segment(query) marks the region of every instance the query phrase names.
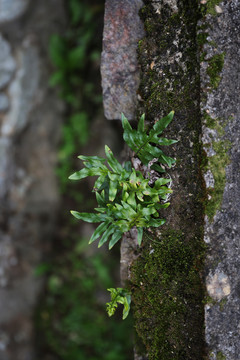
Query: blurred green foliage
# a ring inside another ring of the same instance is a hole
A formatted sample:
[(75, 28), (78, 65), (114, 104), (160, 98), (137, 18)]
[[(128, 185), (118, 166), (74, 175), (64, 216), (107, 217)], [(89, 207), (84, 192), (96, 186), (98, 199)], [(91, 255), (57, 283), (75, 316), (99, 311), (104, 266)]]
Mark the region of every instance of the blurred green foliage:
[(80, 207), (84, 200), (84, 206), (92, 207), (87, 183), (81, 188), (75, 186), (68, 180), (68, 176), (74, 171), (77, 153), (88, 143), (91, 122), (102, 110), (100, 78), (100, 55), (103, 20), (104, 0), (65, 0), (65, 4), (68, 15), (68, 24), (63, 36), (55, 35), (50, 40), (50, 54), (55, 70), (50, 80), (50, 85), (58, 87), (60, 95), (66, 104), (66, 120), (63, 125), (62, 132), (62, 141), (59, 151), (59, 165), (57, 171), (62, 192), (62, 201), (64, 205), (60, 215), (58, 231), (53, 242), (54, 254), (53, 258), (40, 265), (36, 270), (36, 276), (45, 276), (48, 280), (36, 313), (37, 332), (36, 338), (39, 355), (38, 359), (45, 360), (125, 360), (133, 358), (131, 333), (132, 327), (130, 317), (123, 323), (121, 317), (121, 308), (116, 318), (110, 320), (106, 314), (105, 303), (110, 300), (110, 296), (106, 290), (102, 292), (103, 288), (112, 287), (114, 282), (113, 277), (117, 264), (119, 268), (119, 255), (111, 260), (104, 253), (98, 254), (91, 253), (87, 255), (87, 243), (84, 239), (76, 240), (76, 234), (81, 233), (81, 229), (68, 212), (68, 208), (75, 206)]
[(56, 34), (51, 37), (49, 50), (51, 59), (54, 66), (55, 70), (50, 80), (50, 85), (59, 87), (60, 94), (67, 105), (67, 120), (63, 126), (62, 139), (62, 144), (59, 156), (59, 165), (57, 171), (62, 191), (66, 191), (67, 183), (67, 179), (73, 167), (74, 155), (78, 152), (80, 147), (86, 144), (89, 138), (89, 125), (91, 120), (99, 110), (102, 100), (100, 86), (100, 74), (99, 70), (101, 46), (101, 26), (103, 15), (103, 10), (104, 2), (102, 1), (88, 3), (80, 0), (67, 0), (66, 5), (69, 17), (67, 29), (64, 35), (62, 36)]
[[(47, 271), (49, 276), (43, 304), (38, 310), (37, 314), (38, 331), (42, 334), (38, 338), (39, 345), (43, 348), (45, 354), (52, 353), (53, 359), (70, 360), (124, 360), (129, 359), (131, 355), (132, 341), (131, 335), (128, 329), (130, 329), (131, 319), (127, 319), (125, 323), (120, 320), (120, 311), (118, 314), (119, 320), (111, 320), (106, 317), (105, 305), (106, 299), (106, 290), (103, 294), (101, 288), (112, 286), (112, 282), (110, 271), (113, 271), (113, 264), (110, 264), (110, 259), (101, 254), (86, 258), (80, 253), (77, 248), (70, 252), (64, 257), (59, 257), (58, 261), (53, 265), (45, 265), (38, 269), (38, 274)], [(102, 297), (102, 302), (96, 303), (96, 298)]]

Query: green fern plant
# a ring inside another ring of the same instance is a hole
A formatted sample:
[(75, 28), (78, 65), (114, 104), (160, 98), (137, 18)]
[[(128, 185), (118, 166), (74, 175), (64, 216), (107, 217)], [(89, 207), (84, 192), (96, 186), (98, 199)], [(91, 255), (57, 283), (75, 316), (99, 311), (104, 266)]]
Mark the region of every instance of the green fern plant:
[[(141, 161), (145, 165), (149, 164), (153, 159), (157, 159), (160, 164), (166, 164), (169, 168), (176, 162), (173, 158), (166, 156), (163, 152), (158, 146), (168, 146), (173, 144), (177, 142), (177, 140), (170, 140), (165, 138), (159, 137), (172, 120), (174, 115), (174, 111), (171, 111), (167, 116), (156, 122), (151, 130), (147, 133), (144, 123), (145, 121), (145, 114), (142, 115), (139, 121), (137, 130), (133, 129), (132, 128), (126, 117), (122, 113), (122, 123), (124, 131), (123, 138), (130, 148), (134, 151), (136, 155)], [(165, 172), (165, 169), (159, 165), (154, 163), (151, 167), (159, 172)]]
[(129, 291), (125, 289), (121, 288), (109, 288), (108, 291), (110, 291), (111, 297), (111, 301), (107, 303), (106, 302), (107, 312), (110, 318), (115, 312), (118, 306), (118, 304), (122, 304), (124, 306), (122, 319), (124, 320), (128, 316), (130, 309), (131, 299), (131, 295)]
[[(105, 146), (106, 159), (98, 156), (78, 156), (86, 167), (70, 176), (70, 180), (80, 180), (89, 176), (97, 176), (93, 189), (95, 193), (98, 206), (95, 213), (80, 213), (76, 211), (71, 211), (72, 215), (78, 219), (88, 222), (100, 224), (91, 236), (89, 243), (99, 239), (98, 248), (109, 240), (109, 249), (111, 249), (121, 238), (124, 233), (136, 226), (138, 237), (137, 235), (138, 244), (141, 245), (143, 234), (143, 229), (149, 227), (158, 227), (164, 224), (165, 220), (160, 217), (159, 210), (168, 207), (170, 203), (166, 202), (168, 195), (173, 191), (166, 186), (171, 180), (160, 177), (150, 187), (149, 180), (144, 177), (141, 171), (136, 170), (132, 167), (130, 162), (126, 162), (123, 166), (119, 163), (108, 146)], [(122, 116), (122, 123), (124, 131), (124, 139), (129, 146), (135, 153), (135, 157), (139, 158), (143, 164), (147, 164), (154, 159), (171, 167), (174, 164), (175, 160), (165, 155), (161, 149), (151, 143), (163, 145), (171, 145), (177, 141), (158, 137), (173, 119), (174, 112), (170, 112), (167, 116), (155, 123), (155, 124), (148, 134), (144, 124), (144, 115), (141, 116), (137, 130), (133, 130), (125, 116)], [(159, 165), (155, 163), (151, 167), (162, 172), (165, 170)]]

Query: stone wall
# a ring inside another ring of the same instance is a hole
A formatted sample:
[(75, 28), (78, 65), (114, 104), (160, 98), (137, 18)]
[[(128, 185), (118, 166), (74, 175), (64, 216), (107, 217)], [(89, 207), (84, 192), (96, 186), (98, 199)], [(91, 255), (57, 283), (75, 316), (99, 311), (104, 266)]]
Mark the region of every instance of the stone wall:
[[(240, 4), (238, 0), (222, 1), (203, 0), (199, 1), (146, 0), (139, 14), (146, 30), (141, 40), (137, 41), (141, 33), (136, 34), (135, 29), (139, 29), (139, 16), (134, 4), (135, 17), (131, 17), (131, 28), (125, 35), (124, 42), (138, 45), (138, 51), (134, 45), (134, 68), (141, 67), (139, 79), (134, 78), (135, 84), (140, 84), (137, 91), (133, 86), (129, 99), (130, 105), (120, 95), (115, 102), (116, 70), (109, 65), (118, 63), (122, 56), (122, 46), (114, 46), (111, 36), (124, 28), (127, 17), (124, 11), (119, 15), (112, 12), (111, 21), (106, 15), (102, 64), (103, 89), (106, 115), (109, 119), (120, 118), (114, 114), (122, 111), (132, 119), (138, 114), (145, 112), (148, 121), (152, 123), (170, 111), (175, 109), (175, 119), (165, 134), (179, 140), (178, 144), (166, 149), (170, 156), (176, 157), (177, 161), (175, 168), (168, 171), (173, 180), (173, 192), (170, 208), (163, 214), (167, 221), (164, 227), (146, 235), (141, 249), (137, 249), (129, 236), (124, 237), (122, 248), (122, 275), (130, 280), (134, 305), (133, 309), (136, 328), (142, 343), (137, 344), (135, 359), (166, 360), (172, 359), (197, 360), (205, 359), (222, 360), (236, 360), (240, 359), (239, 324), (239, 275), (240, 265), (239, 226), (240, 222), (239, 163), (239, 56)], [(124, 88), (126, 82), (132, 82), (121, 63), (121, 73), (118, 77), (118, 88)], [(106, 5), (106, 14), (117, 5), (115, 1), (107, 0)], [(106, 80), (109, 90), (106, 97)], [(105, 46), (105, 42), (111, 43), (111, 47)]]
[(34, 308), (42, 285), (40, 280), (34, 275), (35, 268), (42, 260), (45, 254), (49, 251), (54, 230), (59, 198), (54, 167), (56, 163), (56, 152), (60, 134), (60, 129), (63, 107), (53, 90), (48, 85), (51, 68), (48, 54), (49, 38), (52, 33), (57, 31), (64, 25), (64, 14), (62, 1), (54, 0), (39, 1), (19, 0), (0, 0), (0, 160), (0, 309), (0, 360), (31, 360), (35, 359), (33, 344), (34, 339), (33, 318)]
[(205, 308), (206, 341), (209, 348), (210, 359), (217, 360), (221, 359), (236, 360), (240, 359), (240, 296), (240, 283), (239, 279), (240, 267), (240, 175), (239, 171), (240, 157), (240, 108), (239, 103), (240, 83), (239, 79), (240, 69), (239, 57), (240, 41), (240, 1), (234, 0), (220, 2), (212, 8), (208, 8), (208, 14), (199, 22), (200, 34), (206, 34), (205, 40), (201, 47), (201, 103), (202, 125), (203, 130), (202, 139), (207, 158), (207, 162), (204, 168), (204, 174), (206, 183), (208, 200), (206, 206), (204, 234), (204, 239), (208, 247), (206, 261), (206, 285), (209, 298)]

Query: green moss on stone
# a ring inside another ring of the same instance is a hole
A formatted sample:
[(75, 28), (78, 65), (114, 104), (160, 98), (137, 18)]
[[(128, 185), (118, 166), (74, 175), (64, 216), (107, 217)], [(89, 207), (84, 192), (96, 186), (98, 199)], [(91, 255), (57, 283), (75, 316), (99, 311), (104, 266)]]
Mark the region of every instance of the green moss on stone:
[[(167, 130), (168, 136), (179, 139), (179, 143), (166, 151), (171, 157), (174, 152), (179, 160), (175, 168), (177, 172), (177, 178), (168, 215), (166, 224), (160, 233), (145, 234), (144, 246), (138, 258), (131, 268), (131, 276), (136, 329), (141, 340), (145, 345), (149, 360), (204, 360), (204, 323), (203, 288), (201, 278), (201, 273), (204, 249), (203, 234), (203, 200), (202, 177), (199, 164), (202, 148), (199, 138), (201, 132), (200, 109), (199, 111), (200, 86), (198, 48), (196, 41), (196, 30), (199, 17), (198, 1), (184, 0), (178, 3), (178, 12), (173, 12), (168, 4), (163, 4), (160, 10), (161, 14), (157, 13), (150, 1), (145, 0), (145, 5), (140, 13), (145, 25), (146, 35), (138, 48), (139, 62), (142, 71), (139, 92), (142, 100), (139, 104), (139, 113), (145, 112), (148, 120), (153, 123), (157, 119), (174, 109), (176, 119)], [(150, 67), (154, 60), (154, 67)]]
[(131, 270), (132, 276), (132, 295), (135, 306), (135, 314), (136, 328), (139, 335), (145, 345), (150, 360), (154, 360), (158, 359), (165, 360), (198, 360), (202, 358), (202, 351), (203, 345), (199, 335), (203, 330), (200, 325), (203, 318), (203, 308), (201, 304), (203, 297), (203, 288), (199, 273), (202, 267), (204, 252), (204, 248), (201, 238), (196, 238), (192, 244), (185, 241), (185, 235), (179, 231), (168, 229), (158, 239), (152, 235), (147, 237), (141, 255), (134, 264)]
[[(210, 145), (216, 154), (205, 159), (204, 172), (210, 170), (213, 176), (214, 180), (214, 188), (207, 188), (208, 198), (206, 204), (205, 210), (208, 217), (210, 221), (213, 221), (213, 218), (216, 213), (221, 207), (226, 181), (226, 167), (230, 162), (228, 152), (231, 147), (231, 143), (227, 140), (220, 139), (219, 141), (213, 141)], [(205, 112), (204, 116), (205, 120), (205, 123), (208, 128), (216, 130), (218, 136), (221, 138), (225, 135), (224, 127), (226, 124), (226, 122), (222, 125), (219, 119), (213, 119)], [(205, 145), (207, 148), (208, 144)]]
[(225, 306), (228, 300), (226, 296), (225, 298), (222, 299), (219, 303), (220, 310), (223, 311), (224, 310), (224, 306)]
[(216, 16), (217, 14), (215, 7), (220, 4), (221, 0), (208, 0), (206, 5), (207, 13), (212, 14), (210, 15)]
[(208, 64), (207, 73), (208, 74), (210, 78), (210, 82), (212, 89), (217, 89), (217, 88), (219, 85), (221, 78), (220, 74), (223, 68), (224, 62), (224, 58), (225, 54), (223, 53), (219, 54), (217, 54), (213, 56), (208, 60)]
[(220, 351), (218, 351), (216, 357), (217, 360), (226, 360), (226, 356)]
[(208, 193), (210, 197), (206, 204), (206, 213), (208, 216), (210, 221), (212, 221), (216, 211), (220, 209), (222, 204), (223, 194), (226, 182), (226, 172), (225, 168), (230, 162), (228, 152), (231, 144), (227, 141), (221, 141), (217, 142), (212, 142), (212, 146), (217, 155), (208, 158), (208, 163), (207, 168), (212, 172), (214, 179), (214, 189), (208, 189)]
[(207, 32), (199, 32), (197, 35), (197, 42), (199, 46), (203, 46), (206, 42), (207, 44), (207, 40), (208, 34)]

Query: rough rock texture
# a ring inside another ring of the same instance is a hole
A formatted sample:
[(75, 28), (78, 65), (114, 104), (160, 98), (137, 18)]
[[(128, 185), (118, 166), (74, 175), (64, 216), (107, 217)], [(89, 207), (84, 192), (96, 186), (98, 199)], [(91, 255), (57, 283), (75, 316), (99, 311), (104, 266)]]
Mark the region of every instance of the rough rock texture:
[(240, 360), (240, 276), (240, 175), (239, 171), (240, 157), (240, 108), (239, 104), (240, 84), (240, 64), (239, 60), (240, 52), (240, 2), (236, 0), (220, 2), (214, 9), (215, 13), (209, 14), (200, 22), (201, 32), (206, 34), (206, 39), (201, 49), (201, 87), (202, 91), (201, 102), (201, 107), (203, 119), (203, 142), (207, 157), (205, 168), (208, 197), (206, 212), (204, 236), (208, 247), (206, 265), (206, 283), (208, 294), (210, 298), (205, 308), (206, 340), (209, 347), (210, 359)]
[(106, 0), (105, 11), (102, 59), (101, 65), (102, 83), (104, 103), (104, 111), (107, 119), (120, 119), (123, 112), (128, 119), (134, 119), (136, 110), (137, 96), (137, 91), (139, 84), (139, 71), (137, 59), (137, 42), (143, 35), (143, 25), (138, 15), (138, 11), (142, 5), (142, 0)]
[(64, 17), (62, 2), (57, 0), (35, 1), (28, 5), (29, 1), (1, 0), (0, 5), (0, 160), (0, 317), (0, 360), (36, 360), (33, 345), (34, 335), (32, 318), (38, 295), (41, 289), (41, 283), (34, 275), (34, 270), (49, 249), (54, 229), (58, 203), (58, 194), (54, 166), (56, 162), (56, 150), (59, 137), (59, 128), (61, 123), (62, 105), (55, 94), (48, 86), (50, 67), (48, 55), (48, 43), (50, 35), (62, 26)]
[[(145, 233), (143, 245), (140, 254), (131, 269), (131, 279), (135, 309), (135, 323), (138, 334), (145, 347), (150, 360), (160, 359), (165, 360), (169, 359), (200, 360), (205, 356), (204, 337), (204, 319), (202, 274), (203, 244), (202, 230), (203, 224), (203, 190), (200, 169), (201, 147), (199, 140), (201, 132), (199, 101), (199, 63), (196, 39), (198, 12), (198, 1), (151, 1), (147, 0), (140, 14), (145, 25), (146, 35), (139, 43), (139, 60), (141, 67), (141, 79), (139, 91), (142, 100), (139, 105), (139, 112), (145, 112), (147, 120), (153, 123), (171, 111), (175, 109), (175, 118), (163, 136), (180, 140), (177, 144), (163, 150), (169, 155), (177, 158), (176, 167), (167, 171), (173, 182), (173, 193), (170, 207), (160, 214), (166, 219), (166, 225), (156, 231)], [(139, 354), (144, 350), (140, 349)]]
[[(217, 1), (213, 0), (190, 1), (186, 0), (146, 0), (140, 14), (145, 26), (146, 35), (138, 44), (138, 54), (141, 71), (138, 112), (145, 112), (147, 120), (153, 123), (171, 110), (176, 110), (175, 119), (165, 134), (178, 139), (179, 143), (166, 150), (169, 155), (177, 158), (176, 168), (168, 170), (173, 180), (173, 194), (170, 207), (164, 213), (168, 223), (162, 228), (145, 234), (142, 247), (140, 251), (129, 236), (124, 237), (122, 247), (122, 278), (131, 282), (136, 329), (142, 342), (136, 345), (135, 359), (166, 360), (172, 359), (197, 360), (209, 359), (216, 360), (240, 360), (240, 324), (239, 320), (240, 306), (239, 296), (240, 246), (239, 240), (240, 226), (240, 182), (239, 169), (240, 157), (239, 144), (240, 138), (239, 79), (240, 67), (239, 62), (240, 0)], [(107, 74), (108, 89), (115, 88), (115, 69), (109, 66)], [(114, 40), (109, 48), (105, 47), (104, 59), (117, 57), (118, 45), (114, 50)], [(112, 11), (111, 22), (106, 15), (105, 28), (116, 26), (118, 19)], [(121, 84), (129, 76), (122, 65)], [(109, 98), (104, 95), (105, 107), (109, 109)], [(109, 0), (106, 7), (114, 6), (115, 2)], [(126, 104), (134, 114), (133, 105)], [(103, 84), (107, 73), (103, 72)], [(109, 118), (119, 117), (110, 115)]]

